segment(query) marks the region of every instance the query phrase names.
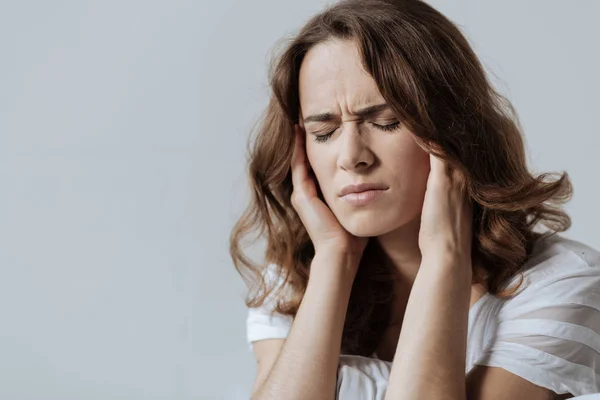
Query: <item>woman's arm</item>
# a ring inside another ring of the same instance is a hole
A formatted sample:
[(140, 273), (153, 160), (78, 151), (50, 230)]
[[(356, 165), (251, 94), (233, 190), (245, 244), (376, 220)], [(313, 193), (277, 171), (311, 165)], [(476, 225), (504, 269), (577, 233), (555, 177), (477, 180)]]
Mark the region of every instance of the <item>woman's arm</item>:
[(252, 397), (253, 400), (276, 399), (297, 400), (301, 399), (320, 400), (335, 400), (336, 384), (340, 353), (342, 333), (356, 267), (360, 260), (345, 253), (334, 251), (324, 252), (316, 254), (312, 262), (310, 276), (305, 294), (293, 322), (288, 336), (266, 380)]
[(460, 260), (449, 256), (423, 260), (410, 295), (386, 393), (386, 400), (399, 399), (446, 399), (459, 400), (466, 399), (465, 370), (469, 304), (472, 273)]
[(424, 200), (419, 233), (419, 246), (422, 256), (420, 267), (410, 294), (387, 388), (385, 400), (434, 399), (463, 400), (467, 398), (466, 393), (465, 372), (469, 306), (472, 281), (472, 243), (473, 207), (466, 191), (466, 182), (462, 173), (430, 153), (430, 171)]

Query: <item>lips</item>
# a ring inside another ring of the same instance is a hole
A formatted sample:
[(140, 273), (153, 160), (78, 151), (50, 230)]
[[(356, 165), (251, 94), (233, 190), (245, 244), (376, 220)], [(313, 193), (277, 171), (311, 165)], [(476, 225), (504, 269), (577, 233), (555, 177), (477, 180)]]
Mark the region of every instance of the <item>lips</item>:
[(340, 197), (350, 193), (358, 193), (371, 190), (384, 190), (388, 188), (387, 186), (381, 183), (363, 183), (355, 185), (349, 185), (343, 188), (339, 194)]

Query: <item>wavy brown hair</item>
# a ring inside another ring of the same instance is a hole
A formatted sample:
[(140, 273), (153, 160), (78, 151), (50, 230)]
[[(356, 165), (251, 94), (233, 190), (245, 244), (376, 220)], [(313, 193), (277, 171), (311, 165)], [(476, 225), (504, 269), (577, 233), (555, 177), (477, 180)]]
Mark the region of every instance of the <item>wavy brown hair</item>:
[[(534, 175), (528, 170), (521, 126), (517, 114), (509, 101), (492, 87), (479, 60), (458, 27), (454, 23), (422, 0), (345, 0), (332, 5), (310, 19), (295, 36), (288, 39), (282, 52), (272, 60), (269, 72), (271, 99), (249, 142), (248, 170), (252, 193), (251, 203), (234, 227), (230, 237), (230, 253), (236, 268), (250, 289), (245, 303), (249, 307), (261, 306), (269, 293), (275, 297), (278, 313), (295, 316), (306, 288), (315, 248), (290, 201), (293, 188), (290, 168), (294, 142), (293, 125), (298, 122), (300, 109), (298, 87), (299, 68), (307, 51), (317, 44), (332, 40), (351, 40), (357, 44), (363, 67), (373, 78), (381, 94), (399, 119), (427, 149), (445, 160), (465, 175), (468, 193), (473, 203), (473, 283), (485, 282), (491, 294), (503, 298), (513, 295), (518, 287), (508, 292), (502, 286), (521, 271), (538, 240), (569, 228), (572, 220), (560, 207), (572, 196), (572, 188), (567, 172)], [(394, 296), (392, 267), (376, 240), (368, 240), (353, 286), (342, 336), (342, 352), (369, 356), (373, 353), (389, 323)], [(264, 263), (254, 263), (241, 252), (241, 239), (253, 230), (267, 239)], [(274, 282), (266, 282), (262, 273), (269, 264), (276, 266), (292, 296), (284, 296)], [(540, 224), (547, 228), (543, 231), (534, 231)]]

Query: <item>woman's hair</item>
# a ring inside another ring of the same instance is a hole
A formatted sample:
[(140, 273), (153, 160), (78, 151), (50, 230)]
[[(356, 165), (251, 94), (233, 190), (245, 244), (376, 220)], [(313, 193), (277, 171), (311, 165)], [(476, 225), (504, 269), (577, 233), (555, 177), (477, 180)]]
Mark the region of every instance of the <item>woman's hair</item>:
[[(294, 124), (299, 122), (299, 69), (306, 52), (317, 44), (333, 40), (351, 40), (357, 44), (363, 67), (373, 78), (381, 94), (399, 119), (423, 146), (462, 172), (467, 182), (466, 189), (473, 203), (473, 283), (486, 282), (490, 294), (503, 298), (514, 294), (517, 288), (510, 292), (503, 290), (503, 285), (520, 272), (538, 240), (569, 228), (572, 220), (560, 207), (571, 198), (572, 189), (568, 174), (545, 173), (535, 176), (528, 171), (520, 121), (511, 103), (492, 87), (481, 64), (461, 32), (454, 23), (422, 0), (341, 0), (310, 19), (270, 66), (269, 77), (272, 93), (269, 103), (259, 122), (255, 142), (249, 141), (248, 169), (252, 192), (251, 203), (234, 227), (230, 239), (230, 253), (236, 268), (250, 289), (245, 303), (249, 307), (261, 306), (268, 295), (275, 297), (278, 313), (295, 315), (306, 289), (314, 247), (290, 200), (293, 188), (290, 169), (294, 140)], [(369, 355), (373, 353), (390, 321), (394, 273), (393, 268), (375, 240), (368, 240), (352, 289), (342, 337), (342, 350), (349, 354)], [(266, 236), (265, 263), (255, 264), (242, 253), (240, 242), (252, 230)], [(278, 266), (279, 277), (291, 294), (284, 296), (276, 280), (268, 281), (263, 277), (268, 264)], [(547, 228), (545, 232), (533, 232), (539, 222)]]

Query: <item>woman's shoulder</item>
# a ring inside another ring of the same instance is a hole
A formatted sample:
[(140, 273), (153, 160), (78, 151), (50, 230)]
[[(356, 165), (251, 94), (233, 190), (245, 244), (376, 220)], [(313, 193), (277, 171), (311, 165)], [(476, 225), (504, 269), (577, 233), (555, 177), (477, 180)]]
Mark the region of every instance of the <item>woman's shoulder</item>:
[(554, 234), (539, 241), (535, 245), (530, 257), (521, 269), (520, 274), (515, 275), (506, 286), (510, 288), (518, 285), (522, 275), (523, 281), (516, 293), (522, 299), (531, 295), (539, 294), (540, 290), (550, 287), (554, 290), (564, 287), (565, 289), (580, 292), (589, 291), (598, 293), (600, 289), (600, 251), (592, 246), (578, 240), (570, 239), (558, 234)]
[[(286, 285), (284, 272), (282, 268), (275, 264), (268, 264), (262, 269), (261, 273), (266, 285), (265, 289), (268, 291), (263, 303), (258, 307), (248, 308), (246, 323), (247, 331), (247, 341), (252, 352), (252, 342), (267, 339), (279, 339), (286, 338), (291, 328), (293, 317), (281, 314), (276, 311), (276, 304), (280, 296), (286, 296), (290, 293), (288, 284)], [(264, 295), (264, 291), (260, 294)]]
[(568, 314), (570, 310), (582, 313), (600, 312), (600, 251), (593, 247), (582, 242), (556, 234), (537, 242), (530, 258), (523, 267), (520, 273), (515, 275), (502, 289), (518, 288), (511, 296), (500, 300), (495, 313), (498, 322), (520, 319), (518, 320), (538, 318), (542, 315), (554, 315), (558, 312), (563, 312)]
[(272, 311), (275, 309), (275, 305), (280, 298), (288, 299), (292, 292), (292, 287), (286, 279), (286, 271), (278, 265), (273, 263), (267, 263), (261, 271), (261, 275), (264, 281), (265, 285), (260, 292), (264, 296), (264, 290), (267, 290), (267, 295), (261, 307)]
[(571, 239), (559, 234), (555, 234), (540, 241), (537, 245), (538, 254), (547, 256), (555, 256), (560, 255), (573, 257), (575, 261), (574, 264), (580, 264), (584, 267), (595, 268), (600, 268), (600, 251), (596, 248), (586, 243), (577, 240)]
[[(515, 294), (499, 302), (500, 307), (494, 314), (494, 323), (484, 350), (477, 364), (499, 367), (518, 375), (540, 386), (549, 388), (557, 393), (572, 393), (576, 395), (600, 392), (600, 371), (597, 366), (600, 359), (600, 252), (591, 246), (555, 234), (538, 243), (530, 259), (522, 272), (524, 280)], [(518, 284), (520, 279), (515, 277), (512, 281)]]

